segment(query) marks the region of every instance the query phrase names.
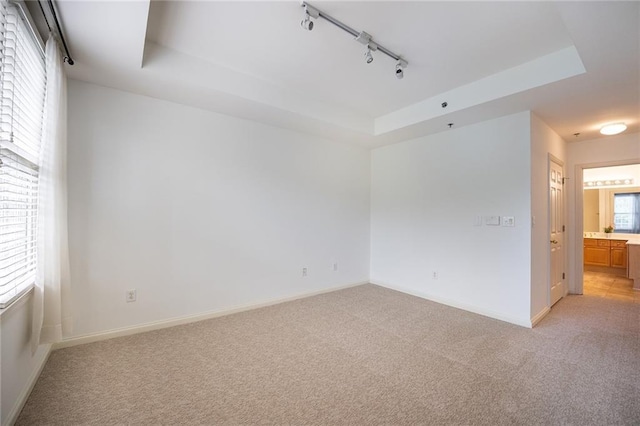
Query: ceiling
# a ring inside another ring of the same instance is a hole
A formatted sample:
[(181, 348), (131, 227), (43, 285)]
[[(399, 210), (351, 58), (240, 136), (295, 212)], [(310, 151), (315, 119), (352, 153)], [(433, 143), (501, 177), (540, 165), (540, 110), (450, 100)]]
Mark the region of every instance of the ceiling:
[[(332, 2), (318, 1), (311, 4), (357, 30), (371, 34), (374, 40), (409, 61), (402, 80), (395, 79), (395, 61), (377, 51), (371, 64), (364, 62), (364, 46), (325, 20), (317, 19), (312, 32), (300, 27), (303, 10), (298, 1), (83, 1), (57, 0), (57, 7), (76, 65), (67, 67), (69, 77), (343, 141), (374, 147), (448, 129), (449, 122), (458, 127), (512, 113), (531, 110), (569, 142), (595, 138), (602, 123), (625, 121), (629, 132), (640, 132), (640, 2)], [(32, 4), (28, 5), (34, 17), (40, 13)]]

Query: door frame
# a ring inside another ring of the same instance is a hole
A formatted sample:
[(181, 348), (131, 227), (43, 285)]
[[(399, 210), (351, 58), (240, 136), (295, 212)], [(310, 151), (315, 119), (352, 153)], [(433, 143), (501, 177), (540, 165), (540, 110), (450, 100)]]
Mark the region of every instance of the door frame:
[[(550, 182), (551, 162), (553, 161), (562, 167), (563, 175), (563, 179), (568, 180), (565, 168), (565, 162), (548, 152), (547, 167), (547, 218), (546, 241), (549, 241), (549, 237), (551, 233), (551, 211), (550, 194), (551, 196)], [(568, 271), (568, 245), (567, 206), (566, 186), (565, 184), (562, 192), (563, 214), (563, 220), (565, 227), (563, 234), (563, 255), (564, 269)], [(551, 309), (551, 282), (552, 278), (551, 253), (550, 246), (546, 246), (548, 247), (546, 255), (547, 257), (547, 307)], [(563, 282), (563, 297), (566, 297), (568, 293), (568, 272)]]
[(584, 228), (583, 217), (584, 204), (583, 189), (583, 171), (587, 169), (627, 165), (640, 164), (640, 157), (634, 159), (630, 159), (602, 162), (575, 164), (575, 181), (574, 185), (575, 197), (575, 206), (574, 229), (575, 259), (574, 272), (575, 274), (574, 287), (571, 292), (579, 295), (583, 294), (583, 283), (584, 271), (583, 258), (584, 254), (583, 245)]

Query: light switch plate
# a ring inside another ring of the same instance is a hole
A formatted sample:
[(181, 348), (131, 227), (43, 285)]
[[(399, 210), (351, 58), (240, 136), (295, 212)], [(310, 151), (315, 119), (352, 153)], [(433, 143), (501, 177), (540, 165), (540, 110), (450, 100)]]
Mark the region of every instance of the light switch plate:
[(500, 216), (485, 216), (485, 225), (490, 226), (499, 226), (500, 224)]

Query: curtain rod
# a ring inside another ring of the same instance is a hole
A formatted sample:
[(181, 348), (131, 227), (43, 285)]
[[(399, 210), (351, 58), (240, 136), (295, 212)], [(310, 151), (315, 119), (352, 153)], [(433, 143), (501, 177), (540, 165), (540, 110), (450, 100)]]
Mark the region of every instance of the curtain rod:
[[(65, 40), (63, 32), (58, 20), (52, 0), (47, 0), (51, 14), (52, 14), (57, 30), (58, 35), (59, 35), (63, 45), (66, 55), (63, 60), (70, 65), (74, 65), (74, 62), (72, 58)], [(52, 30), (40, 0), (37, 0), (47, 25), (50, 31)]]

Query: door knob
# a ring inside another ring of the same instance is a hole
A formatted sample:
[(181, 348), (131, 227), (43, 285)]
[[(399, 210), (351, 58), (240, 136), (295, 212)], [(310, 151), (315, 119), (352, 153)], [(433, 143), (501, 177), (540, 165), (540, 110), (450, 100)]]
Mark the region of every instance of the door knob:
[(556, 240), (551, 240), (550, 242), (553, 244), (557, 244), (559, 242)]

